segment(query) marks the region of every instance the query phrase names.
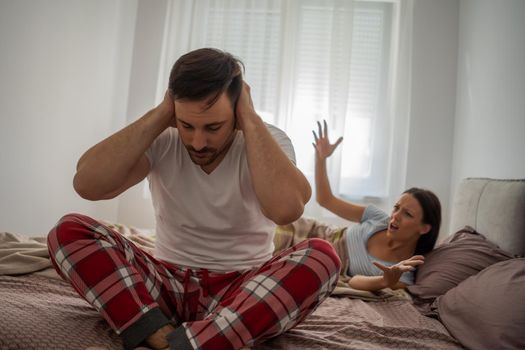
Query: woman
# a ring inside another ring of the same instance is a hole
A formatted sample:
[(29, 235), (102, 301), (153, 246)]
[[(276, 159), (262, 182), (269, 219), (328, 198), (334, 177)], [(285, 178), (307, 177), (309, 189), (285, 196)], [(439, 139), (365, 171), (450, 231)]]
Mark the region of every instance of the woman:
[(334, 151), (342, 141), (342, 136), (333, 145), (329, 141), (326, 120), (323, 129), (318, 121), (318, 133), (313, 131), (315, 141), (314, 146), (316, 153), (315, 175), (317, 203), (342, 218), (359, 223), (345, 230), (349, 267), (347, 274), (351, 276), (349, 286), (355, 289), (374, 291), (388, 287), (392, 289), (403, 288), (413, 283), (415, 267), (424, 263), (424, 255), (432, 250), (438, 237), (441, 220), (441, 208), (439, 200), (435, 194), (425, 189), (413, 188), (406, 190), (395, 203), (390, 216), (374, 205), (364, 206), (355, 204), (334, 196), (331, 191), (326, 169), (326, 160)]

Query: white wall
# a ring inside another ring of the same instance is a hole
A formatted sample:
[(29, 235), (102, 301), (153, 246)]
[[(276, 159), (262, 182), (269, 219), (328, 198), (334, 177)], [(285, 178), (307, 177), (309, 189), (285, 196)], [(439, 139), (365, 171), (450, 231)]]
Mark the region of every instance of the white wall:
[[(159, 76), (159, 65), (161, 60), (162, 42), (164, 30), (164, 22), (167, 10), (167, 0), (158, 1), (139, 0), (138, 4), (133, 54), (133, 61), (130, 78), (128, 113), (128, 124), (143, 115), (161, 101), (156, 100), (157, 83)], [(119, 198), (117, 221), (141, 228), (153, 228), (155, 224), (154, 212), (150, 197), (144, 196), (145, 181), (142, 181), (122, 194)]]
[(443, 216), (441, 234), (448, 234), (448, 214), (450, 187), (451, 159), (453, 151), (455, 105), (458, 19), (459, 0), (415, 0), (414, 7), (411, 98), (410, 119), (405, 189), (413, 186), (427, 188), (435, 192), (441, 201)]
[(521, 0), (460, 0), (460, 13), (457, 94), (457, 102), (451, 191), (454, 193), (460, 180), (466, 177), (525, 178), (525, 1)]
[(126, 115), (132, 45), (137, 2), (120, 0), (65, 0), (43, 1), (14, 0), (0, 2), (0, 163), (1, 167), (0, 188), (0, 230), (41, 235), (45, 234), (64, 213), (75, 211), (98, 217), (116, 219), (117, 201), (89, 202), (81, 199), (73, 192), (72, 181), (77, 159), (88, 147), (122, 126)]

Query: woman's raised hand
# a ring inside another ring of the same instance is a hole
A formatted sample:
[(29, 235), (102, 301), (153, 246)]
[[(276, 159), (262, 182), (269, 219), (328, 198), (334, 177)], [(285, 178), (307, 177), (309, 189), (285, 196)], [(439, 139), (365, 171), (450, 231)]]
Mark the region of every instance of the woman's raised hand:
[(329, 157), (343, 140), (343, 137), (339, 137), (339, 139), (333, 144), (331, 144), (328, 137), (327, 124), (325, 120), (323, 122), (323, 129), (319, 121), (317, 122), (318, 126), (318, 131), (317, 135), (314, 130), (312, 131), (315, 141), (313, 145), (316, 150), (316, 155), (319, 159), (323, 160)]

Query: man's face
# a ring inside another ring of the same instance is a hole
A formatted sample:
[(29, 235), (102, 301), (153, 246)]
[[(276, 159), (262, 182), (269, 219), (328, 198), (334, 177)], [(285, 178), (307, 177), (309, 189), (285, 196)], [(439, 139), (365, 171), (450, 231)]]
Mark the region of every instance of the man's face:
[(179, 133), (180, 137), (188, 152), (192, 161), (199, 166), (215, 168), (220, 162), (227, 151), (233, 140), (235, 120), (233, 107), (227, 95), (224, 92), (211, 107), (207, 109), (206, 101), (195, 101), (175, 100), (175, 111)]

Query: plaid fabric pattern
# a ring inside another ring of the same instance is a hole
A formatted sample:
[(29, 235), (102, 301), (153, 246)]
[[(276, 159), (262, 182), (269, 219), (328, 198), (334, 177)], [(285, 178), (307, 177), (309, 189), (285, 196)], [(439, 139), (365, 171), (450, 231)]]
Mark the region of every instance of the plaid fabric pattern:
[[(260, 267), (249, 270), (224, 273), (215, 273), (204, 270), (193, 270), (159, 261), (113, 230), (91, 218), (78, 214), (70, 214), (62, 218), (48, 236), (48, 245), (52, 262), (60, 275), (72, 285), (79, 294), (92, 304), (118, 334), (122, 334), (152, 310), (160, 310), (172, 324), (178, 327), (169, 339), (172, 346), (191, 349), (238, 349), (244, 346), (250, 346), (280, 334), (295, 326), (311, 313), (329, 295), (336, 285), (341, 263), (336, 253), (330, 244), (320, 239), (309, 239), (282, 251)], [(128, 347), (137, 346), (128, 342)], [(142, 340), (150, 334), (144, 334)]]
[(348, 275), (349, 261), (346, 239), (346, 227), (339, 227), (325, 224), (313, 218), (302, 217), (294, 222), (287, 225), (277, 226), (274, 238), (274, 255), (278, 255), (284, 250), (305, 240), (313, 238), (320, 238), (330, 243), (333, 247), (341, 261), (341, 266), (339, 280), (345, 285), (351, 277)]

